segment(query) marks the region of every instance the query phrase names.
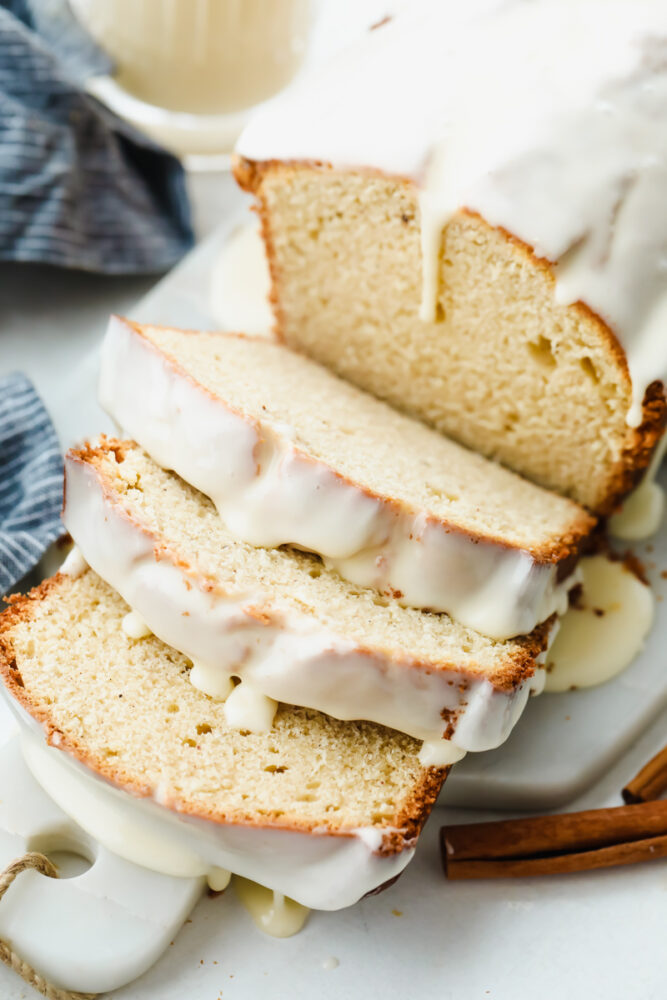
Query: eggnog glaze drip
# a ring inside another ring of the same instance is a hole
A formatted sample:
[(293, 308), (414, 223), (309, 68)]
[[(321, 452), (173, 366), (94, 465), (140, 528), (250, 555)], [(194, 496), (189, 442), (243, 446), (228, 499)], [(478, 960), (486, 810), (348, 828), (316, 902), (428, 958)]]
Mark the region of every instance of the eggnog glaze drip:
[(608, 520), (608, 529), (613, 536), (626, 540), (637, 540), (646, 538), (655, 533), (662, 522), (665, 504), (664, 488), (655, 480), (667, 450), (667, 434), (663, 434), (649, 466), (639, 485), (625, 500), (620, 510)]
[[(278, 705), (276, 701), (264, 695), (247, 682), (234, 684), (233, 675), (217, 667), (212, 668), (198, 661), (194, 661), (189, 675), (192, 685), (215, 700), (225, 702), (225, 717), (229, 726), (235, 729), (258, 733), (270, 731)], [(121, 620), (121, 627), (125, 635), (130, 639), (138, 641), (153, 634), (143, 618), (135, 611), (131, 611)], [(89, 567), (79, 549), (75, 546), (59, 569), (65, 575), (78, 576)], [(429, 761), (421, 761), (427, 765)], [(441, 766), (451, 761), (445, 761)]]
[(216, 701), (225, 701), (234, 689), (233, 676), (220, 669), (213, 669), (206, 664), (194, 660), (190, 675), (190, 681), (195, 687)]
[[(451, 754), (490, 749), (502, 744), (526, 705), (530, 692), (543, 684), (543, 670), (538, 670), (512, 690), (500, 690), (484, 677), (465, 676), (457, 670), (427, 669), (392, 659), (389, 653), (363, 651), (351, 638), (337, 634), (316, 620), (258, 592), (223, 593), (164, 555), (156, 560), (154, 539), (105, 497), (103, 487), (91, 467), (67, 457), (64, 522), (83, 556), (95, 572), (110, 584), (160, 639), (184, 653), (195, 663), (193, 683), (217, 699), (234, 698), (239, 688), (229, 691), (229, 675), (235, 675), (252, 688), (253, 696), (313, 708), (343, 720), (368, 719), (424, 740), (443, 742), (444, 763), (452, 763)], [(251, 615), (247, 608), (270, 606), (270, 615)], [(266, 723), (272, 717), (270, 704), (259, 711)], [(452, 742), (441, 740), (446, 731)], [(232, 712), (229, 725), (236, 725)]]
[(236, 895), (250, 914), (256, 926), (265, 933), (280, 938), (292, 936), (300, 931), (306, 922), (309, 913), (308, 909), (281, 894), (255, 883), (237, 876), (234, 880), (234, 888)]
[(171, 470), (212, 499), (230, 532), (252, 545), (273, 547), (289, 542), (321, 555), (328, 565), (355, 584), (398, 594), (406, 605), (446, 612), (462, 624), (499, 640), (531, 632), (536, 625), (567, 606), (567, 593), (574, 579), (558, 580), (559, 565), (536, 562), (529, 552), (470, 537), (423, 511), (398, 508), (337, 475), (325, 463), (309, 458), (293, 445), (291, 428), (267, 421), (256, 426), (190, 380), (126, 322), (112, 316), (103, 347), (100, 389), (101, 404), (160, 465)]
[(273, 720), (278, 707), (277, 701), (266, 696), (256, 689), (253, 685), (245, 682), (236, 685), (225, 701), (225, 717), (229, 726), (236, 729), (245, 729), (256, 733), (267, 732), (272, 728)]
[(79, 577), (88, 569), (88, 565), (81, 552), (75, 545), (70, 550), (59, 569), (61, 573), (69, 576), (75, 579)]
[(152, 633), (146, 623), (136, 611), (130, 611), (122, 620), (121, 627), (125, 635), (131, 639), (138, 640), (147, 637)]
[(209, 286), (209, 311), (223, 330), (242, 331), (250, 335), (270, 336), (274, 321), (269, 302), (271, 284), (264, 246), (257, 223), (242, 226), (235, 230), (214, 263)]
[(456, 210), (468, 208), (528, 243), (538, 256), (555, 263), (556, 297), (560, 303), (584, 302), (611, 326), (626, 354), (634, 390), (628, 423), (638, 425), (645, 390), (652, 381), (667, 377), (667, 128), (667, 5), (653, 0), (473, 0), (459, 5), (421, 0), (372, 33), (320, 71), (313, 72), (254, 116), (237, 144), (237, 153), (253, 161), (317, 161), (344, 168), (371, 168), (412, 179), (420, 186), (423, 263), (422, 319), (434, 317), (442, 227)]
[(334, 910), (347, 906), (400, 873), (415, 853), (411, 846), (394, 855), (379, 856), (383, 833), (374, 827), (349, 831), (349, 835), (335, 835), (322, 830), (310, 834), (266, 827), (224, 825), (175, 812), (164, 805), (165, 791), (157, 788), (151, 798), (139, 798), (108, 783), (65, 751), (46, 745), (40, 725), (3, 691), (21, 726), (23, 752), (29, 769), (56, 804), (91, 836), (118, 855), (144, 867), (179, 877), (206, 877), (215, 889), (227, 883), (229, 871), (278, 892), (308, 908)]
[(583, 578), (581, 598), (566, 613), (547, 657), (546, 692), (559, 692), (599, 685), (613, 678), (631, 664), (641, 650), (653, 622), (656, 607), (651, 589), (643, 583), (622, 563), (601, 555), (583, 559), (581, 565)]

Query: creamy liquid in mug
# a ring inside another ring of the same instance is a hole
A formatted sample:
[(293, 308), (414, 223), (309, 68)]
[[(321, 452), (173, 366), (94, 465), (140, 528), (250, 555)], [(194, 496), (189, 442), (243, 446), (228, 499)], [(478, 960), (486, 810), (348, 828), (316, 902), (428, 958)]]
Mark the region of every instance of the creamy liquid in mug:
[(291, 79), (303, 60), (309, 23), (310, 0), (141, 0), (70, 0), (75, 13), (97, 42), (114, 60), (116, 82), (132, 96), (163, 109), (194, 114), (214, 115), (240, 111), (266, 99), (284, 87)]

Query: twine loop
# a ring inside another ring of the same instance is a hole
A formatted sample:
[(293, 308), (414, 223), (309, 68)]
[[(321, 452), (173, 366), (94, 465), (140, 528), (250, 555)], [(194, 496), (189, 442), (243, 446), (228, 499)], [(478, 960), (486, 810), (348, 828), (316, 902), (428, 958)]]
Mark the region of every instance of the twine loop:
[[(16, 972), (24, 981), (37, 990), (48, 1000), (93, 1000), (98, 994), (90, 993), (77, 993), (60, 988), (53, 985), (16, 954), (6, 942), (0, 940), (0, 960)], [(10, 863), (0, 875), (0, 900), (20, 873), (32, 869), (49, 878), (58, 878), (57, 868), (46, 856), (36, 852), (28, 852)]]

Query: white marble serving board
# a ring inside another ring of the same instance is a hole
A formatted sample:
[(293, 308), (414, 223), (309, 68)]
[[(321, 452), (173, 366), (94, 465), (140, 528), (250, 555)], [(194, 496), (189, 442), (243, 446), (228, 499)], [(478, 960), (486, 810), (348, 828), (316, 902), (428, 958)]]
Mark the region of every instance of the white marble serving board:
[(153, 872), (121, 859), (88, 836), (55, 805), (32, 776), (23, 759), (17, 734), (0, 746), (0, 870), (25, 852), (37, 851), (54, 860), (59, 869), (59, 878), (53, 879), (33, 870), (19, 874), (0, 904), (0, 939), (11, 942), (15, 952), (54, 985), (82, 992), (104, 992), (121, 987), (145, 973), (170, 944), (202, 894), (205, 880), (198, 878), (175, 878)]
[[(605, 772), (667, 706), (667, 605), (661, 600), (667, 593), (667, 583), (660, 574), (667, 569), (667, 531), (663, 525), (656, 537), (634, 548), (646, 567), (657, 601), (656, 622), (643, 652), (626, 672), (601, 687), (560, 694), (546, 694), (532, 700), (507, 743), (496, 751), (469, 755), (455, 768), (442, 795), (448, 804), (474, 807), (533, 809), (559, 807), (584, 791)], [(229, 238), (250, 219), (248, 200), (240, 194), (231, 196), (230, 212), (224, 224), (137, 304), (130, 314), (138, 320), (202, 329), (220, 328), (211, 287), (215, 266)], [(110, 422), (96, 404), (97, 354), (96, 350), (72, 373), (70, 385), (63, 387), (63, 401), (73, 396), (79, 401), (76, 410), (65, 404), (53, 412), (65, 444), (98, 429), (112, 430)], [(667, 467), (661, 475), (667, 484)]]

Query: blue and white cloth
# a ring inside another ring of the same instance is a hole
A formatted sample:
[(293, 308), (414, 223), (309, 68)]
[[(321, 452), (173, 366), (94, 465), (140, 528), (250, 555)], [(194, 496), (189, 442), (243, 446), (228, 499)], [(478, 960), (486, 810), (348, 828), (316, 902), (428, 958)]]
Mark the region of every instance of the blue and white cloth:
[(64, 533), (60, 517), (62, 504), (63, 464), (55, 429), (42, 402), (29, 380), (21, 373), (0, 378), (0, 594), (8, 591), (35, 566), (50, 544)]
[(0, 260), (39, 262), (111, 274), (163, 272), (175, 264), (192, 244), (193, 238), (184, 172), (180, 162), (111, 112), (85, 92), (83, 83), (91, 74), (108, 70), (108, 61), (76, 22), (65, 0), (0, 0)]

